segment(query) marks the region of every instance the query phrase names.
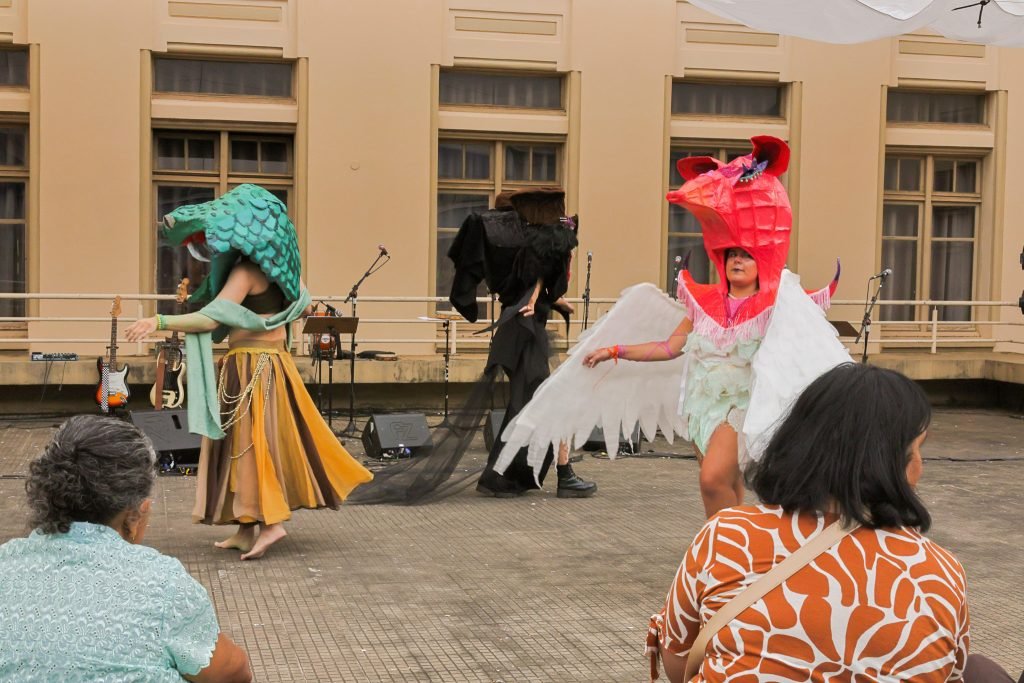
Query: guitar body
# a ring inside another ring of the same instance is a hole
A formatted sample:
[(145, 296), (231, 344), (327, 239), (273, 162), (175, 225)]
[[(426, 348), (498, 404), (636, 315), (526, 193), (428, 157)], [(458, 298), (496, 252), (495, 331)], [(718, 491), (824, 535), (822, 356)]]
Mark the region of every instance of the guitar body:
[(130, 395), (126, 378), (131, 368), (126, 364), (119, 370), (115, 370), (110, 367), (106, 359), (100, 357), (97, 361), (97, 369), (100, 373), (101, 379), (95, 394), (95, 400), (98, 405), (106, 410), (124, 407), (128, 402)]
[[(156, 366), (156, 380), (149, 394), (150, 401), (156, 410), (181, 408), (185, 400), (185, 392), (184, 387), (186, 366), (184, 353), (177, 330), (168, 339), (159, 345)], [(189, 279), (184, 277), (178, 285), (175, 298), (180, 313), (184, 313), (184, 307), (189, 297), (188, 290)]]
[[(159, 404), (161, 408), (180, 408), (185, 400), (185, 391), (184, 386), (185, 380), (186, 364), (178, 351), (178, 362), (174, 364), (168, 363), (163, 376), (161, 400)], [(154, 407), (158, 407), (158, 388), (155, 383), (150, 392), (150, 402)]]

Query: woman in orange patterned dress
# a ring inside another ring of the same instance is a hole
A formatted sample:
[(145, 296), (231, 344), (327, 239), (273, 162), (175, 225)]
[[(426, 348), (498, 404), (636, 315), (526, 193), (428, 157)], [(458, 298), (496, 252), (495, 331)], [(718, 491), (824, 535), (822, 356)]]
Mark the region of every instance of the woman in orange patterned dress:
[(662, 611), (652, 618), (647, 647), (652, 657), (652, 680), (658, 678), (657, 659), (660, 654), (669, 681), (682, 681), (686, 658), (702, 626), (730, 600), (838, 518), (860, 527), (741, 613), (709, 641), (696, 682), (753, 681), (914, 681), (920, 683), (1011, 680), (972, 675), (972, 669), (993, 664), (968, 655), (969, 627), (965, 571), (953, 555), (924, 537), (932, 519), (914, 490), (922, 470), (921, 449), (931, 417), (930, 405), (920, 388), (900, 373), (848, 362), (824, 374), (805, 390), (771, 441), (762, 459), (747, 471), (748, 484), (764, 503), (725, 509), (708, 521), (685, 554)]

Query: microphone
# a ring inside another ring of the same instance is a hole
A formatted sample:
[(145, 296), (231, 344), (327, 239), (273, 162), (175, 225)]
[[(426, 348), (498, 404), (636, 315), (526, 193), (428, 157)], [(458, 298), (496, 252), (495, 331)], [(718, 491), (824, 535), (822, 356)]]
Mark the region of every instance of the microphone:
[(383, 244), (378, 244), (378, 248), (382, 255), (385, 256), (389, 256), (389, 252)]
[(588, 264), (592, 262), (593, 252), (588, 250), (587, 255)]
[(872, 276), (869, 280), (883, 279), (893, 274), (893, 270), (891, 268), (887, 268), (877, 274)]

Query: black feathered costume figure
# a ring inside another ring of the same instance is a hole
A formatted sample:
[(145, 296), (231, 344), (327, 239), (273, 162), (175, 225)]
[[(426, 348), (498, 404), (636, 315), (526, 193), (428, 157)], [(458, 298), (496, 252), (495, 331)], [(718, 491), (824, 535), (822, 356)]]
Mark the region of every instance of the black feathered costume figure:
[[(477, 288), (481, 280), (497, 295), (503, 310), (491, 328), (494, 332), (485, 371), (461, 410), (454, 415), (451, 428), (436, 433), (433, 451), (429, 455), (393, 465), (375, 474), (375, 480), (356, 491), (349, 503), (419, 503), (451, 493), (477, 471), (457, 467), (492, 403), (500, 372), (508, 377), (508, 400), (501, 430), (528, 402), (549, 373), (550, 342), (545, 327), (553, 307), (568, 320), (569, 310), (560, 300), (567, 290), (571, 252), (577, 246), (576, 220), (564, 218), (564, 191), (550, 187), (499, 195), (495, 209), (466, 217), (448, 253), (456, 268), (450, 299), (456, 310), (472, 323), (478, 319)], [(496, 439), (476, 490), (501, 497), (514, 497), (541, 484), (554, 456), (551, 449), (535, 481), (533, 470), (527, 465), (525, 447), (502, 475), (492, 470), (503, 443)], [(559, 466), (559, 497), (585, 497), (593, 494), (597, 486), (577, 478), (570, 465)]]
[[(477, 320), (476, 292), (480, 280), (485, 280), (489, 291), (497, 294), (502, 310), (496, 324), (484, 376), (495, 377), (500, 369), (508, 378), (508, 401), (501, 429), (524, 407), (549, 374), (550, 346), (545, 324), (554, 308), (568, 320), (569, 308), (560, 300), (567, 291), (572, 250), (577, 246), (577, 220), (565, 218), (564, 191), (556, 188), (540, 188), (509, 194), (510, 209), (496, 201), (496, 210), (471, 215), (465, 220), (448, 253), (456, 268), (450, 299), (456, 310), (472, 323)], [(535, 481), (532, 468), (526, 463), (526, 448), (520, 452), (502, 475), (492, 470), (501, 448), (501, 440), (496, 440), (476, 490), (484, 493), (508, 498), (538, 487), (537, 480), (542, 483), (555, 454), (550, 449)], [(580, 480), (567, 465), (559, 468), (559, 495), (591, 495), (597, 487)]]

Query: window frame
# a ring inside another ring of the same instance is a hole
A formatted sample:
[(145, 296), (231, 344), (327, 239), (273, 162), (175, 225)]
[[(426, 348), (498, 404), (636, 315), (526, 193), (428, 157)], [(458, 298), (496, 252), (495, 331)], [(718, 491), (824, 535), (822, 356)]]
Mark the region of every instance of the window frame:
[(22, 52), (26, 55), (25, 74), (25, 84), (0, 84), (0, 90), (15, 92), (28, 92), (30, 89), (30, 85), (32, 69), (31, 56), (31, 51), (27, 45), (6, 45), (0, 46), (0, 50), (8, 52)]
[[(25, 247), (21, 267), (24, 274), (24, 290), (29, 289), (29, 252), (31, 236), (29, 221), (31, 195), (30, 194), (30, 137), (29, 122), (21, 118), (0, 117), (0, 128), (21, 128), (25, 133), (25, 157), (23, 166), (0, 166), (0, 182), (9, 183), (20, 183), (22, 187), (24, 207), (23, 217), (19, 219), (8, 219), (0, 218), (0, 230), (4, 230), (7, 226), (22, 227)], [(28, 314), (28, 301), (23, 300), (12, 300), (10, 313), (12, 317), (22, 317)], [(0, 330), (26, 330), (25, 322), (0, 322)]]
[[(297, 99), (298, 77), (297, 61), (288, 59), (271, 59), (255, 57), (240, 57), (203, 54), (199, 55), (160, 53), (153, 55), (151, 61), (152, 97), (158, 99), (184, 99), (199, 98), (205, 100), (227, 100), (253, 102), (286, 103), (295, 103)], [(197, 92), (191, 91), (159, 90), (157, 86), (157, 72), (158, 64), (163, 61), (185, 61), (288, 65), (291, 70), (288, 95), (269, 95)]]
[[(938, 242), (970, 242), (972, 246), (971, 294), (969, 300), (975, 300), (979, 289), (981, 275), (979, 271), (984, 227), (982, 222), (985, 199), (986, 158), (990, 150), (950, 148), (937, 149), (890, 146), (885, 149), (884, 160), (894, 157), (900, 159), (914, 158), (922, 161), (921, 190), (887, 190), (882, 178), (881, 219), (878, 228), (878, 268), (893, 266), (882, 262), (886, 241), (914, 242), (916, 246), (915, 263), (916, 271), (914, 300), (931, 300), (932, 246)], [(934, 190), (936, 160), (971, 161), (976, 164), (974, 192), (944, 192)], [(972, 207), (974, 211), (973, 235), (969, 238), (955, 237), (935, 237), (934, 232), (934, 209), (944, 207)], [(884, 212), (887, 205), (915, 206), (918, 210), (918, 236), (885, 236)], [(911, 305), (914, 320), (891, 321), (884, 329), (895, 331), (919, 331), (921, 326), (930, 322), (930, 310), (927, 304)], [(964, 321), (944, 321), (942, 315), (947, 306), (940, 308), (939, 321), (946, 323), (961, 322), (963, 325), (945, 324), (942, 329), (955, 330), (970, 330), (985, 317), (973, 307), (969, 307), (969, 319)], [(883, 306), (878, 318), (885, 322), (884, 310), (890, 306)], [(880, 301), (891, 300), (884, 289)]]
[[(904, 88), (887, 88), (883, 114), (884, 125), (888, 128), (923, 128), (927, 129), (942, 128), (950, 128), (955, 130), (990, 129), (992, 125), (992, 118), (995, 109), (990, 91), (966, 90), (939, 90), (923, 88), (902, 87)], [(888, 119), (889, 98), (893, 93), (902, 94), (941, 95), (969, 95), (979, 97), (982, 104), (981, 121), (964, 123), (935, 121), (920, 121), (892, 120)]]
[[(766, 122), (776, 124), (786, 122), (788, 118), (790, 94), (788, 84), (779, 81), (737, 80), (717, 80), (690, 78), (672, 78), (668, 105), (670, 118), (678, 120), (733, 120), (747, 123), (758, 122)], [(756, 115), (704, 113), (677, 113), (672, 106), (676, 84), (733, 87), (755, 87), (764, 88), (773, 87), (778, 91), (779, 115)]]
[[(160, 187), (211, 187), (214, 199), (243, 183), (257, 183), (269, 191), (284, 191), (288, 200), (286, 204), (290, 216), (295, 217), (294, 201), (296, 185), (294, 161), (295, 155), (295, 134), (279, 130), (255, 131), (248, 127), (242, 129), (183, 126), (170, 126), (161, 124), (152, 126), (150, 143), (153, 155), (151, 166), (151, 214), (154, 228), (158, 228), (162, 219), (158, 198)], [(233, 173), (230, 169), (231, 141), (240, 137), (246, 139), (288, 138), (288, 152), (292, 173), (288, 175), (281, 174)], [(176, 169), (158, 169), (157, 142), (162, 137), (206, 137), (215, 136), (214, 158), (218, 161), (215, 171), (195, 171)], [(153, 259), (154, 273), (150, 285), (154, 293), (175, 293), (160, 290), (160, 240), (158, 236), (154, 241)], [(161, 301), (158, 305), (158, 312), (173, 313), (168, 306), (174, 303)]]
[[(487, 180), (441, 178), (439, 164), (436, 175), (436, 190), (432, 199), (435, 209), (431, 227), (431, 239), (436, 253), (430, 276), (430, 291), (437, 297), (448, 295), (439, 291), (439, 261), (446, 255), (439, 253), (439, 239), (442, 234), (457, 234), (458, 227), (443, 227), (439, 225), (440, 195), (444, 193), (456, 193), (486, 197), (488, 207), (493, 207), (496, 196), (504, 191), (556, 186), (564, 187), (567, 174), (567, 141), (564, 136), (548, 135), (485, 133), (470, 133), (458, 131), (439, 131), (435, 158), (439, 157), (440, 145), (446, 142), (473, 143), (485, 143), (491, 145), (491, 178)], [(555, 180), (509, 181), (505, 179), (505, 147), (516, 143), (523, 144), (554, 146), (556, 150)], [(430, 310), (437, 311), (449, 310), (450, 306), (443, 302), (435, 302)]]
[[(153, 174), (170, 174), (201, 175), (215, 177), (219, 175), (220, 164), (222, 163), (220, 138), (215, 131), (209, 131), (162, 129), (153, 128)], [(185, 168), (179, 169), (166, 169), (158, 167), (160, 157), (157, 146), (160, 139), (180, 139), (185, 141), (184, 157)], [(190, 157), (188, 152), (189, 140), (210, 139), (214, 146), (214, 170), (196, 169), (189, 169), (188, 165)]]
[[(444, 111), (527, 113), (555, 116), (565, 116), (567, 112), (567, 102), (569, 95), (567, 73), (537, 70), (449, 68), (445, 67), (440, 69), (438, 77), (438, 90), (437, 94), (438, 110)], [(440, 80), (445, 73), (461, 73), (479, 75), (534, 77), (541, 77), (559, 81), (559, 94), (560, 106), (556, 108), (525, 107), (512, 105), (480, 104), (466, 103), (446, 103), (441, 100), (441, 87)]]

